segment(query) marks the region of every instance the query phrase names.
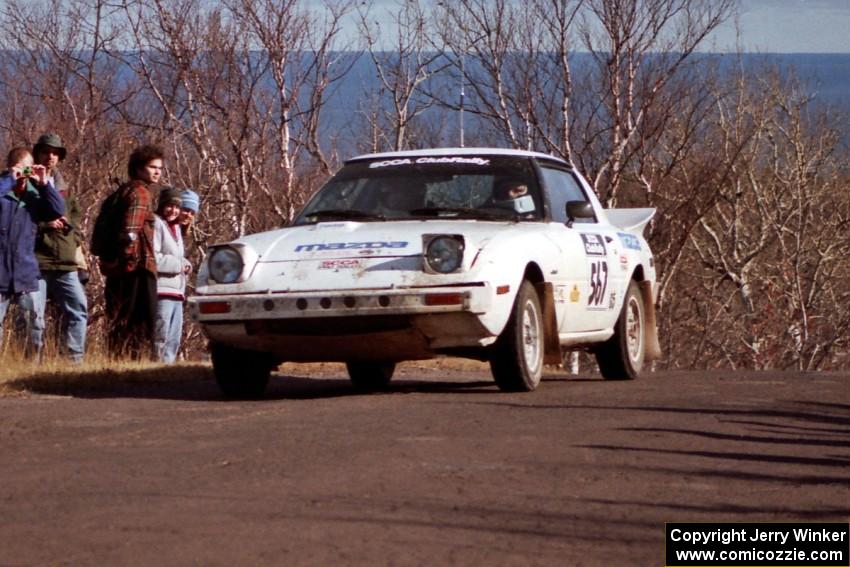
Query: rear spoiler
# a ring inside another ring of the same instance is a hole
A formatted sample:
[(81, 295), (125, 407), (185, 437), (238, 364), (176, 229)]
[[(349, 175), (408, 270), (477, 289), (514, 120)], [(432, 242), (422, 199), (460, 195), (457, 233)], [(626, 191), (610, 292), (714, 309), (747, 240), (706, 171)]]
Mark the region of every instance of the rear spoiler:
[(656, 208), (613, 208), (605, 210), (605, 214), (611, 224), (620, 229), (637, 235), (641, 235), (646, 225), (656, 213)]

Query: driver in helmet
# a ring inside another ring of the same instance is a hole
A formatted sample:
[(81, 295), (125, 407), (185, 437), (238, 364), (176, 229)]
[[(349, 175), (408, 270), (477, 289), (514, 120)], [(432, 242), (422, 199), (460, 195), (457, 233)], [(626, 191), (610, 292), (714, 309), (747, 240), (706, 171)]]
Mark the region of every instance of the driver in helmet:
[(536, 207), (527, 182), (520, 179), (502, 179), (494, 187), (491, 197), (484, 202), (483, 207), (495, 207), (505, 209), (509, 209), (521, 214), (523, 218), (533, 218)]

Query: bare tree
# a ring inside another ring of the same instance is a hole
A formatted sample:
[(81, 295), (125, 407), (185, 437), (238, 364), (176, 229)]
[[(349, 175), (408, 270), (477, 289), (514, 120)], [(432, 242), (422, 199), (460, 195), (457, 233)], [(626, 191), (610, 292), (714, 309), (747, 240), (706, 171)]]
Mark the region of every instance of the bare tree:
[[(281, 187), (260, 181), (260, 188), (285, 221), (291, 219), (304, 197), (295, 187), (295, 176), (302, 153), (312, 156), (326, 172), (330, 174), (331, 166), (321, 151), (319, 122), (318, 117), (325, 103), (325, 94), (329, 87), (349, 71), (354, 58), (336, 50), (334, 41), (339, 32), (342, 19), (351, 10), (352, 2), (325, 3), (324, 18), (303, 7), (296, 0), (240, 0), (229, 4), (232, 19), (252, 36), (254, 44), (267, 59), (275, 90), (269, 101), (272, 112), (269, 117), (275, 130), (275, 154), (272, 162), (277, 164)], [(298, 135), (293, 135), (293, 123), (298, 124)]]
[(371, 123), (374, 141), (373, 150), (378, 151), (381, 146), (394, 150), (401, 150), (416, 146), (418, 141), (412, 137), (411, 127), (417, 119), (435, 106), (435, 98), (423, 96), (422, 87), (449, 66), (441, 52), (432, 49), (427, 37), (427, 16), (419, 0), (399, 1), (391, 15), (393, 32), (391, 37), (382, 32), (380, 23), (371, 19), (371, 11), (367, 8), (358, 8), (360, 33), (366, 42), (366, 47), (380, 85), (375, 101), (376, 105)]
[[(510, 0), (457, 0), (440, 2), (434, 21), (436, 39), (432, 41), (437, 49), (451, 59), (455, 70), (473, 93), (466, 109), (514, 148), (528, 148), (530, 142), (527, 134), (531, 129), (529, 104), (523, 88), (526, 81), (511, 81), (512, 70), (519, 75), (516, 42), (523, 37), (533, 37), (528, 29), (519, 29), (529, 21), (523, 8)], [(442, 100), (449, 109), (460, 110), (458, 104), (447, 100)]]
[(848, 200), (841, 188), (847, 172), (842, 171), (837, 132), (832, 129), (829, 113), (812, 105), (810, 98), (791, 83), (774, 74), (761, 73), (758, 80), (747, 80), (741, 74), (734, 90), (719, 100), (715, 132), (706, 133), (721, 142), (711, 154), (719, 165), (732, 163), (730, 180), (717, 188), (718, 197), (689, 233), (688, 243), (670, 271), (679, 271), (680, 277), (667, 280), (670, 290), (670, 310), (680, 332), (674, 346), (686, 365), (718, 365), (755, 368), (794, 367), (803, 370), (828, 368), (835, 364), (835, 356), (847, 348), (845, 336), (850, 314), (845, 306), (850, 287), (836, 274), (850, 268), (847, 256), (850, 237), (840, 228), (847, 218)]
[(587, 0), (581, 33), (584, 46), (591, 54), (595, 66), (590, 85), (598, 85), (591, 96), (599, 100), (599, 107), (592, 109), (591, 114), (594, 118), (583, 133), (581, 169), (592, 174), (592, 184), (601, 197), (609, 206), (616, 204), (624, 174), (634, 159), (647, 118), (665, 99), (665, 90), (687, 63), (693, 60), (694, 51), (705, 42), (710, 33), (732, 15), (734, 0)]
[[(120, 65), (109, 56), (120, 34), (114, 7), (106, 1), (24, 2), (10, 0), (4, 4), (0, 21), (0, 47), (4, 53), (4, 63), (0, 70), (0, 105), (3, 109), (2, 125), (6, 146), (31, 145), (40, 134), (51, 131), (59, 133), (70, 152), (61, 166), (63, 176), (85, 211), (82, 229), (84, 233), (103, 195), (113, 187), (113, 180), (126, 166), (126, 148), (132, 144), (135, 133), (122, 119), (123, 111), (137, 104), (138, 85), (122, 80)], [(89, 321), (93, 345), (100, 335), (103, 305), (93, 301)], [(95, 297), (99, 296), (102, 284), (96, 270), (92, 270), (93, 280), (89, 287)]]
[(540, 108), (539, 116), (534, 117), (533, 124), (539, 138), (539, 149), (559, 156), (574, 165), (572, 139), (574, 135), (574, 124), (572, 107), (574, 95), (572, 66), (575, 23), (585, 0), (534, 0), (528, 8), (529, 30), (542, 26), (541, 34), (530, 37), (542, 37), (542, 42), (539, 50), (528, 49), (530, 55), (527, 68), (533, 72), (525, 78), (532, 91), (528, 97), (536, 102), (531, 108)]

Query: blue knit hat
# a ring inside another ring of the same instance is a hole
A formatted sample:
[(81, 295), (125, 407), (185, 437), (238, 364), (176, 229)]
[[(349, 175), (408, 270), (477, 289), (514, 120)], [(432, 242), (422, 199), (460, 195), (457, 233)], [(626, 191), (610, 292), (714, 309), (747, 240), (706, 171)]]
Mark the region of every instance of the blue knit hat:
[(182, 192), (181, 196), (182, 200), (182, 208), (188, 209), (194, 212), (194, 213), (198, 213), (200, 206), (200, 199), (197, 193), (190, 189), (187, 189)]

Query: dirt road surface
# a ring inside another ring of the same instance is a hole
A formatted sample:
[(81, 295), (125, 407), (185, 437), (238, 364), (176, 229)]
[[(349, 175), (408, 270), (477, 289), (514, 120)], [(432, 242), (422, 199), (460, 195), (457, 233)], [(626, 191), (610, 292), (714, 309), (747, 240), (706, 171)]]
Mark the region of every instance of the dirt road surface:
[(486, 373), (407, 366), (384, 394), (356, 395), (342, 372), (292, 375), (284, 365), (262, 402), (224, 402), (210, 378), (84, 388), (0, 398), (0, 565), (642, 565), (663, 565), (664, 521), (848, 521), (850, 517), (850, 374), (747, 373), (658, 373), (631, 383), (551, 376), (531, 394), (500, 394)]

